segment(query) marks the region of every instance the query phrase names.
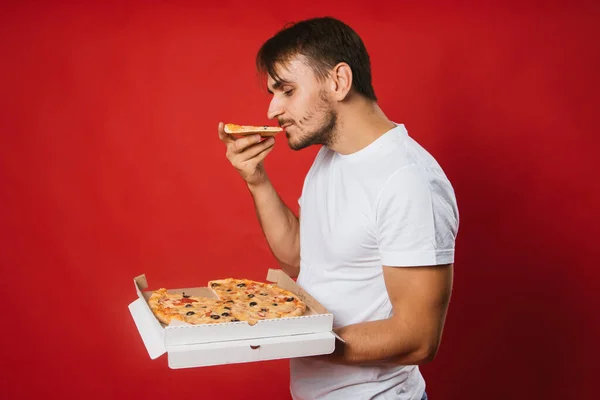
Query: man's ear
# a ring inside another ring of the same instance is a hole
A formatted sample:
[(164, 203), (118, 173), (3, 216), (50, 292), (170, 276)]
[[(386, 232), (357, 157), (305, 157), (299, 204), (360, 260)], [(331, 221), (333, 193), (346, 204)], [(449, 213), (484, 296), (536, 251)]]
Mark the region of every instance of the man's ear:
[(352, 75), (352, 71), (349, 65), (345, 62), (341, 62), (334, 67), (331, 72), (331, 94), (335, 100), (339, 101), (343, 101), (348, 95), (351, 89), (353, 76)]

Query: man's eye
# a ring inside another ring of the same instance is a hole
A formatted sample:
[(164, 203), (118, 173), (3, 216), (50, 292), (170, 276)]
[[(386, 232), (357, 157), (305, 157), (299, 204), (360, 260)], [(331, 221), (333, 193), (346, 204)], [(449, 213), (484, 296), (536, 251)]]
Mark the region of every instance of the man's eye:
[(291, 90), (287, 90), (282, 93), (287, 96), (291, 96), (293, 92), (293, 89), (289, 89)]

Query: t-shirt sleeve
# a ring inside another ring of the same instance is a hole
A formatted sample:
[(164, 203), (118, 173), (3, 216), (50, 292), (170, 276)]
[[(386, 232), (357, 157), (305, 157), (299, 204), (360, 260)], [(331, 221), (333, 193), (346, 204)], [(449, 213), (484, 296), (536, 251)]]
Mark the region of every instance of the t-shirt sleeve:
[(458, 225), (458, 214), (453, 190), (449, 182), (445, 179), (431, 181), (425, 173), (416, 167), (406, 167), (395, 172), (387, 182), (381, 192), (377, 203), (376, 214), (377, 237), (382, 264), (386, 266), (418, 266), (447, 264), (454, 262), (454, 248)]

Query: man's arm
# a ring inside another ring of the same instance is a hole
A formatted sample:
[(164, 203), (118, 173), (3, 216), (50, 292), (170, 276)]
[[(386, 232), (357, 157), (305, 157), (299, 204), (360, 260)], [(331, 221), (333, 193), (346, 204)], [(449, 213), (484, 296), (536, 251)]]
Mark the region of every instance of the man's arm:
[(331, 362), (345, 364), (380, 364), (417, 365), (432, 361), (436, 354), (441, 341), (442, 332), (451, 295), (453, 274), (453, 264), (418, 267), (383, 267), (386, 286), (393, 308), (393, 315), (390, 319), (360, 323), (339, 328), (334, 331), (344, 339), (345, 343), (337, 341), (334, 354), (318, 357)]
[(274, 256), (275, 256), (284, 272), (293, 278), (298, 276), (300, 267), (299, 217), (296, 217), (280, 198), (270, 181), (268, 180), (256, 185), (247, 184), (252, 195), (258, 219), (267, 241)]
[(339, 328), (335, 331), (345, 340), (345, 344), (338, 342), (334, 354), (328, 357), (331, 361), (349, 364), (362, 364), (385, 363), (408, 365), (422, 364), (430, 361), (435, 357), (440, 343), (452, 289), (455, 236), (458, 228), (458, 213), (453, 193), (447, 181), (438, 179), (434, 184), (437, 189), (433, 191), (429, 176), (423, 173), (419, 166), (411, 165), (398, 170), (390, 177), (381, 191), (376, 206), (376, 221), (377, 241), (383, 266), (383, 275), (393, 311), (393, 316), (384, 320), (360, 323)]
[(275, 190), (264, 169), (263, 161), (273, 148), (275, 142), (273, 138), (263, 139), (257, 134), (236, 139), (224, 132), (224, 125), (221, 121), (218, 126), (219, 139), (226, 145), (226, 157), (237, 170), (246, 183), (253, 197), (256, 211), (261, 226), (271, 250), (284, 271), (293, 278), (299, 274), (300, 260), (299, 227), (299, 220), (283, 202)]

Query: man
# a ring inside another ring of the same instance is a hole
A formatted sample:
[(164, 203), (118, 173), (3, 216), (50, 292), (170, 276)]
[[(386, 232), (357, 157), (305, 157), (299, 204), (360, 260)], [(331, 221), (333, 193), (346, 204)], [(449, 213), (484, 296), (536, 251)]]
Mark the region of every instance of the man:
[(263, 161), (273, 148), (274, 139), (261, 140), (259, 136), (234, 139), (223, 132), (223, 123), (219, 124), (219, 136), (226, 145), (228, 159), (245, 181), (254, 201), (258, 218), (271, 249), (284, 271), (334, 314), (334, 330), (345, 342), (336, 341), (336, 349), (332, 355), (291, 359), (290, 364), (292, 398), (297, 399), (426, 399), (425, 383), (418, 366), (433, 359), (440, 343), (452, 286), (454, 246), (458, 228), (458, 211), (452, 186), (435, 159), (409, 136), (404, 126), (391, 122), (379, 107), (371, 82), (370, 60), (362, 41), (350, 27), (333, 18), (316, 18), (291, 25), (264, 43), (257, 56), (257, 68), (264, 74), (272, 97), (268, 110), (268, 119), (276, 119), (285, 130), (289, 146), (296, 151), (312, 145), (322, 145), (304, 182), (298, 217), (282, 202), (264, 170)]

